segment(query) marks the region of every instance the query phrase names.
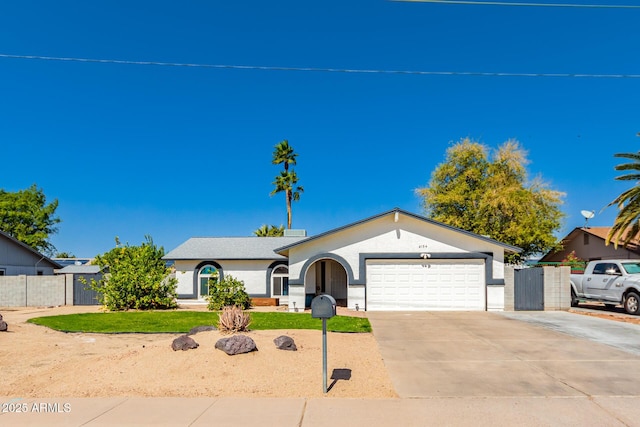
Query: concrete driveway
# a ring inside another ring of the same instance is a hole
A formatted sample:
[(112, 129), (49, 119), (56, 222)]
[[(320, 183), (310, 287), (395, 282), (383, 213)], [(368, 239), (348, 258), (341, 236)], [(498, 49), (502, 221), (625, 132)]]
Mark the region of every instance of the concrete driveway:
[[(640, 327), (563, 312), (518, 313), (461, 312), (367, 312), (383, 358), (397, 392), (401, 398), (468, 397), (635, 397), (640, 396)], [(635, 353), (612, 346), (612, 342), (634, 342), (639, 351)], [(585, 331), (593, 331), (591, 338)]]

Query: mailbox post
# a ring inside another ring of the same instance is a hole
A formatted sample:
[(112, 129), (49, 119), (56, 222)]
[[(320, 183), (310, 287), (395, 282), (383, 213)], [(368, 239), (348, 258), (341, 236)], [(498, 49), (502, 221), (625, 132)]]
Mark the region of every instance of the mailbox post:
[(336, 315), (336, 300), (330, 295), (323, 294), (315, 297), (311, 303), (311, 310), (312, 318), (321, 318), (323, 327), (322, 331), (323, 343), (323, 392), (327, 394), (327, 334), (326, 323), (327, 319)]

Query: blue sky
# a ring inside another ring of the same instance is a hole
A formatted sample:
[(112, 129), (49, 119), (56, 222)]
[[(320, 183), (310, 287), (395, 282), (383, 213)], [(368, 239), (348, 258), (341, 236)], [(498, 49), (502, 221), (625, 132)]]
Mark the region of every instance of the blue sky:
[[(565, 192), (563, 234), (584, 223), (580, 210), (596, 210), (592, 225), (611, 225), (616, 209), (601, 210), (631, 183), (616, 182), (614, 153), (640, 150), (640, 78), (478, 76), (229, 69), (57, 61), (0, 57), (0, 140), (4, 160), (0, 173), (0, 187), (13, 192), (37, 183), (50, 200), (58, 199), (59, 231), (51, 240), (58, 250), (85, 257), (111, 250), (115, 237), (136, 245), (148, 234), (168, 251), (192, 236), (248, 236), (262, 224), (286, 224), (284, 195), (269, 196), (278, 168), (270, 163), (273, 145), (286, 138), (299, 154), (297, 172), (305, 191), (293, 211), (293, 226), (315, 234), (397, 207), (422, 214), (414, 189), (425, 185), (450, 144), (467, 136), (495, 148), (510, 137), (518, 140), (529, 153), (531, 177), (539, 175), (555, 189)], [(311, 2), (289, 1), (42, 1), (0, 2), (0, 54), (224, 65), (279, 67), (505, 73), (640, 74), (640, 9), (553, 8), (462, 5), (359, 0)], [(640, 4), (622, 0), (616, 4)]]

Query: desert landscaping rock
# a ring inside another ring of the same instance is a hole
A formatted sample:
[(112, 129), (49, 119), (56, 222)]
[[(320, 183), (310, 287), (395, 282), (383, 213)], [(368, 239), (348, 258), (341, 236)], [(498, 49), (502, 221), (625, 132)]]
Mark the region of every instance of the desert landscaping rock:
[(293, 339), (292, 338), (285, 335), (282, 335), (274, 339), (274, 342), (277, 348), (280, 350), (297, 351), (297, 347)]
[(217, 329), (216, 327), (211, 325), (209, 326), (203, 325), (205, 326), (198, 326), (193, 328), (186, 334), (187, 336), (194, 335), (201, 332), (214, 331), (218, 330)]
[(196, 341), (186, 335), (182, 335), (174, 340), (172, 343), (172, 348), (174, 351), (181, 350), (185, 351), (191, 349), (195, 349), (200, 345)]
[[(31, 399), (92, 397), (97, 398), (134, 397), (231, 398), (324, 398), (321, 376), (322, 344), (318, 330), (256, 330), (246, 334), (254, 340), (259, 351), (235, 357), (214, 349), (217, 340), (231, 337), (218, 331), (204, 332), (192, 337), (200, 346), (194, 351), (168, 351), (173, 340), (183, 334), (116, 334), (64, 333), (26, 322), (27, 318), (56, 315), (102, 312), (100, 306), (64, 306), (51, 309), (35, 309), (30, 307), (6, 311), (0, 309), (11, 333), (0, 333), (0, 383), (5, 401), (18, 396)], [(328, 332), (329, 370), (340, 367), (353, 369), (350, 381), (338, 381), (329, 393), (332, 398), (397, 398), (375, 339), (371, 333), (349, 334)], [(272, 341), (279, 335), (286, 335), (294, 339), (299, 351), (279, 351)]]
[(6, 332), (8, 329), (8, 324), (5, 322), (1, 320), (0, 321), (0, 332)]
[(234, 355), (248, 353), (254, 351), (258, 351), (255, 342), (251, 338), (244, 335), (235, 335), (231, 337), (219, 339), (216, 343), (215, 348), (223, 351), (229, 355)]

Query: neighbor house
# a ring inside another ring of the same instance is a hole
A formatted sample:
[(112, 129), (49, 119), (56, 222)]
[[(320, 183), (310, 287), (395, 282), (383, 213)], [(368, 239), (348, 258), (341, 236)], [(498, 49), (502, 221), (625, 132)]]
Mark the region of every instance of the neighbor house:
[(0, 230), (0, 276), (35, 275), (53, 275), (55, 269), (62, 268), (59, 264), (40, 253), (31, 247)]
[(561, 262), (566, 259), (568, 255), (574, 252), (575, 256), (585, 261), (607, 259), (640, 259), (640, 242), (636, 239), (633, 240), (625, 247), (620, 243), (616, 249), (612, 241), (609, 245), (605, 245), (606, 238), (612, 227), (577, 227), (568, 234), (561, 242), (562, 249), (558, 251), (553, 251), (548, 253), (541, 258), (539, 262), (543, 263), (550, 262), (554, 263)]
[(518, 248), (396, 208), (392, 210), (310, 237), (249, 237), (227, 238), (192, 238), (168, 253), (163, 259), (174, 261), (179, 298), (197, 301), (207, 295), (209, 279), (219, 280), (227, 274), (244, 281), (247, 291), (252, 297), (274, 297), (291, 311), (297, 311), (309, 306), (312, 298), (319, 294), (331, 294), (339, 305), (355, 310), (504, 310), (504, 253), (519, 253)]

